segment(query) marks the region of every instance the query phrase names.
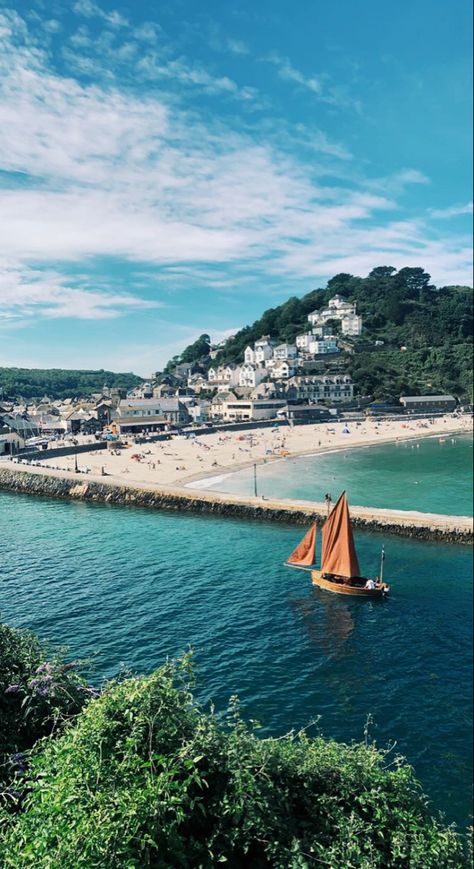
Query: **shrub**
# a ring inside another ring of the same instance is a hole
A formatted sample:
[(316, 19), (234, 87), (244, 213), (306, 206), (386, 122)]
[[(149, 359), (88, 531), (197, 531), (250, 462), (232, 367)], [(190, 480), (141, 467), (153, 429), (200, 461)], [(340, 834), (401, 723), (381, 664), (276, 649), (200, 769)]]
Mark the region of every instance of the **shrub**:
[(11, 819), (0, 846), (2, 866), (17, 869), (67, 869), (167, 867), (266, 867), (385, 867), (467, 867), (461, 836), (428, 815), (427, 804), (409, 766), (400, 758), (388, 768), (387, 754), (371, 745), (345, 745), (299, 733), (279, 739), (259, 739), (240, 717), (237, 701), (232, 701), (226, 721), (195, 706), (188, 681), (188, 659), (177, 665), (168, 663), (150, 676), (110, 684), (57, 738), (40, 744), (23, 785), (26, 794), (23, 813)]
[(23, 774), (26, 764), (25, 753), (41, 738), (55, 733), (65, 721), (76, 715), (93, 692), (75, 671), (75, 665), (64, 661), (61, 651), (53, 652), (47, 643), (41, 641), (31, 633), (0, 624), (0, 795), (5, 796), (5, 789), (19, 774)]

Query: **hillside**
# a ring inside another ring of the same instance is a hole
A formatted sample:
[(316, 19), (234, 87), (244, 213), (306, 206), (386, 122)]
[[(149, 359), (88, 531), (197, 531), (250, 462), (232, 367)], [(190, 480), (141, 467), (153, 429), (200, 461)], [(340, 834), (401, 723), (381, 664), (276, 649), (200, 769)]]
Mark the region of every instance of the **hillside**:
[[(437, 288), (430, 283), (430, 275), (420, 268), (404, 268), (397, 272), (393, 267), (375, 267), (365, 279), (342, 273), (332, 278), (324, 289), (315, 289), (301, 298), (293, 297), (280, 306), (265, 311), (261, 318), (229, 338), (214, 363), (242, 361), (245, 348), (265, 334), (276, 340), (293, 342), (297, 334), (309, 329), (307, 317), (311, 311), (325, 306), (331, 297), (338, 294), (357, 305), (357, 312), (363, 317), (363, 335), (354, 342), (354, 352), (341, 358), (348, 372), (352, 375), (359, 395), (371, 394), (378, 398), (414, 393), (452, 392), (465, 399), (472, 396), (472, 291), (469, 287), (450, 286)], [(181, 358), (206, 366), (206, 356), (193, 356), (192, 350), (202, 351), (202, 341), (184, 350)], [(376, 339), (384, 344), (374, 349)]]
[(132, 373), (116, 373), (104, 370), (31, 369), (27, 368), (0, 368), (0, 398), (14, 400), (20, 398), (26, 399), (43, 397), (45, 395), (52, 399), (60, 399), (70, 397), (86, 397), (94, 392), (101, 392), (104, 386), (130, 389), (142, 382), (142, 378)]

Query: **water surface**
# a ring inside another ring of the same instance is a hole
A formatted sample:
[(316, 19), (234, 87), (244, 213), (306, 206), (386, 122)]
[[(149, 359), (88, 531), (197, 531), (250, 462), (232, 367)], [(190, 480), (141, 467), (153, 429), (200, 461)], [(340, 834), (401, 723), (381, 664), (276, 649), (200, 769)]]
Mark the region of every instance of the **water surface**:
[[(335, 498), (346, 488), (351, 503), (362, 506), (422, 511), (453, 515), (472, 516), (473, 493), (472, 488), (473, 464), (472, 435), (429, 438), (413, 441), (336, 451), (324, 454), (281, 460), (258, 466), (257, 473), (258, 494), (270, 497), (322, 501), (327, 491)], [(254, 495), (254, 470), (250, 468), (221, 478), (208, 488), (226, 492)]]
[[(224, 710), (230, 694), (239, 694), (247, 716), (261, 720), (264, 734), (278, 734), (303, 726), (319, 715), (322, 733), (347, 741), (361, 739), (367, 714), (374, 716), (373, 735), (382, 746), (393, 740), (413, 764), (435, 806), (445, 810), (448, 819), (463, 822), (470, 810), (472, 690), (471, 662), (472, 610), (471, 549), (385, 537), (387, 579), (392, 583), (393, 595), (387, 602), (341, 598), (312, 587), (306, 573), (284, 568), (281, 564), (303, 533), (302, 528), (88, 504), (48, 500), (0, 492), (1, 561), (0, 572), (0, 610), (3, 621), (28, 628), (56, 642), (69, 644), (73, 656), (95, 655), (96, 681), (114, 675), (122, 664), (144, 673), (192, 645), (196, 654), (199, 698)], [(377, 573), (381, 536), (356, 534), (361, 566), (368, 572)]]

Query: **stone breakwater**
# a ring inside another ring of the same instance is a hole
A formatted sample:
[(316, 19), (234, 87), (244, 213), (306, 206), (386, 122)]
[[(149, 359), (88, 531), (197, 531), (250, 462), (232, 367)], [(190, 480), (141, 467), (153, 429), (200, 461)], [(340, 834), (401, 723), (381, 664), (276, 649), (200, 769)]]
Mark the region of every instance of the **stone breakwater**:
[[(88, 502), (215, 515), (227, 517), (305, 525), (314, 520), (321, 525), (326, 517), (324, 505), (301, 502), (279, 501), (202, 492), (195, 493), (185, 490), (160, 490), (118, 485), (112, 482), (79, 479), (73, 475), (56, 475), (0, 468), (0, 489), (18, 493), (66, 500), (71, 499)], [(454, 543), (473, 543), (473, 521), (468, 517), (454, 517), (399, 511), (352, 507), (351, 514), (354, 526), (367, 531), (380, 532), (423, 540), (430, 540)]]

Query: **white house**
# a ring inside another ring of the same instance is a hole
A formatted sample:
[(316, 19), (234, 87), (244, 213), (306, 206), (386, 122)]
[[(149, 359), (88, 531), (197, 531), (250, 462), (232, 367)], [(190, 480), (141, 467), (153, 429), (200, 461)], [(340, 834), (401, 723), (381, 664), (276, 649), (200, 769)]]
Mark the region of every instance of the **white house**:
[(245, 363), (239, 370), (239, 381), (238, 385), (242, 387), (249, 387), (254, 388), (259, 385), (268, 374), (267, 370), (261, 366), (249, 363)]
[(271, 419), (275, 418), (279, 410), (286, 405), (285, 399), (258, 399), (256, 400), (238, 399), (225, 402), (223, 406), (223, 420), (230, 422)]
[(277, 346), (273, 349), (273, 354), (272, 358), (277, 361), (290, 360), (294, 359), (297, 355), (297, 350), (296, 345), (292, 344), (284, 343)]
[(299, 351), (304, 352), (309, 352), (309, 346), (314, 337), (313, 332), (308, 332), (306, 333), (302, 333), (296, 336), (295, 342), (297, 347)]
[(276, 360), (272, 360), (272, 365), (270, 369), (272, 379), (277, 380), (282, 379), (286, 379), (294, 375), (295, 371), (295, 368), (291, 361), (283, 360), (282, 361)]
[(254, 364), (255, 362), (255, 352), (253, 348), (250, 345), (245, 349), (244, 354), (244, 362), (248, 364)]
[(311, 402), (326, 401), (330, 400), (336, 402), (351, 400), (353, 396), (353, 382), (351, 376), (339, 374), (341, 375), (326, 375), (322, 376), (314, 375), (306, 375), (296, 376), (288, 380), (288, 394), (292, 399), (299, 400), (305, 400)]
[(208, 373), (208, 382), (210, 386), (218, 386), (220, 385), (230, 387), (238, 385), (239, 379), (240, 367), (232, 364), (209, 368)]
[(323, 339), (315, 338), (314, 336), (309, 344), (309, 354), (313, 356), (331, 353), (336, 353), (340, 351), (337, 345), (337, 340), (335, 336), (328, 336)]
[(254, 343), (255, 358), (254, 360), (256, 364), (260, 365), (264, 364), (267, 360), (272, 358), (273, 352), (273, 343), (268, 336), (261, 336), (263, 337)]
[(356, 314), (356, 305), (343, 299), (341, 296), (337, 295), (328, 301), (328, 307), (323, 309), (313, 311), (308, 316), (308, 320), (313, 327), (320, 327), (332, 319), (337, 320), (341, 323), (341, 330), (343, 334), (352, 335), (360, 335), (362, 328), (362, 318)]

